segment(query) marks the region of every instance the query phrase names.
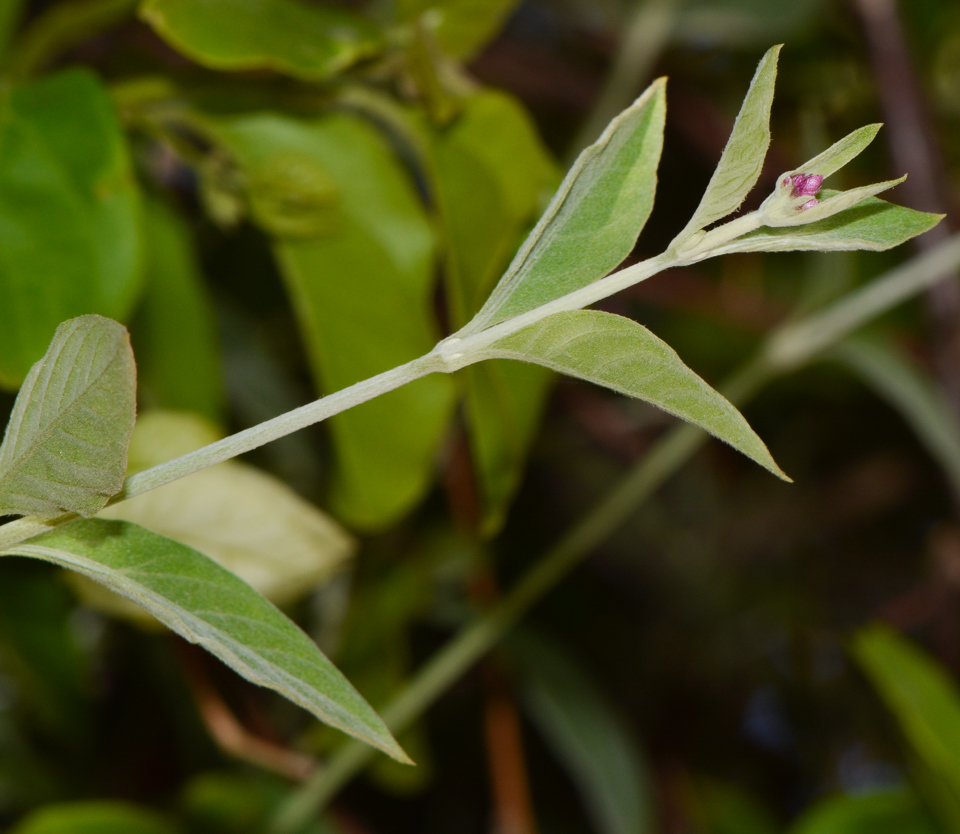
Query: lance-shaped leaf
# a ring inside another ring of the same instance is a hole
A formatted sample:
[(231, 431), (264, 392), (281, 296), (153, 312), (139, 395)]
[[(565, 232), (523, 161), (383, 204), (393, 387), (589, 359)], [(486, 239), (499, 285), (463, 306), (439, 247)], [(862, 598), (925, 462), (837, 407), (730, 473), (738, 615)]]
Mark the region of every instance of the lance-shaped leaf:
[(580, 154), (546, 211), (478, 315), (460, 332), (463, 336), (535, 308), (603, 277), (629, 254), (652, 209), (656, 185), (656, 172), (662, 147), (665, 106), (665, 80), (656, 81), (633, 105), (613, 120), (596, 143)]
[(776, 464), (764, 444), (733, 405), (686, 366), (672, 348), (645, 328), (630, 319), (598, 311), (581, 310), (554, 314), (483, 349), (477, 359), (504, 358), (536, 363), (574, 377), (581, 378), (643, 400), (702, 428), (740, 451), (779, 477), (789, 480)]
[[(944, 215), (922, 212), (896, 205), (874, 197), (867, 197), (855, 205), (825, 219), (803, 225), (777, 228), (765, 227), (749, 233), (716, 250), (716, 255), (734, 252), (822, 251), (864, 250), (881, 251), (892, 248), (936, 226)], [(828, 197), (835, 192), (821, 192)]]
[(276, 691), (311, 712), (317, 718), (381, 750), (400, 761), (409, 761), (374, 711), (319, 649), (295, 624), (247, 584), (198, 551), (129, 522), (93, 519), (75, 521), (15, 547), (9, 554), (43, 559), (82, 574), (138, 604), (176, 633), (208, 650), (248, 680)]
[(835, 143), (831, 147), (786, 175), (796, 174), (819, 175), (825, 179), (842, 168), (863, 151), (873, 140), (882, 126), (879, 122), (859, 128)]
[(734, 125), (732, 132), (700, 203), (689, 223), (674, 241), (681, 242), (692, 234), (725, 217), (738, 209), (759, 178), (770, 141), (769, 123), (777, 70), (777, 62), (781, 45), (769, 49), (759, 64)]
[(86, 516), (94, 515), (121, 489), (125, 475), (128, 446), (136, 415), (136, 368), (126, 329), (117, 322), (93, 314), (68, 321), (59, 326), (45, 356), (31, 369), (19, 393), (0, 451), (0, 514), (32, 514), (52, 516), (68, 510)]
[(318, 80), (340, 72), (362, 58), (379, 51), (382, 38), (375, 25), (359, 17), (327, 5), (310, 4), (299, 0), (169, 0), (146, 0), (141, 9), (141, 16), (173, 47), (203, 66), (221, 70), (248, 70), (269, 69), (306, 80)]
[(791, 198), (780, 193), (783, 186), (778, 185), (777, 191), (759, 209), (764, 226), (779, 228), (807, 225), (833, 216), (897, 185), (905, 180), (905, 176), (894, 180), (886, 181), (840, 192), (824, 190), (819, 193), (819, 200), (813, 199), (802, 205), (796, 205), (797, 200), (803, 200), (805, 197)]

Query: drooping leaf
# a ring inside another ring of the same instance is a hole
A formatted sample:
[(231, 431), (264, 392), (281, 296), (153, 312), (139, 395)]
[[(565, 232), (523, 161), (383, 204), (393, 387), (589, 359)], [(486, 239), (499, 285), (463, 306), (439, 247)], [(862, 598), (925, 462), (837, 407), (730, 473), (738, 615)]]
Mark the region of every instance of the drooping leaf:
[(17, 388), (44, 350), (59, 323), (87, 312), (124, 320), (135, 301), (140, 287), (140, 203), (126, 144), (107, 92), (92, 74), (83, 70), (70, 70), (11, 89), (0, 112), (0, 298), (0, 387)]
[(656, 172), (661, 152), (665, 111), (665, 80), (655, 82), (634, 104), (614, 119), (595, 144), (585, 150), (568, 173), (555, 197), (477, 316), (459, 334), (475, 333), (499, 322), (535, 308), (603, 277), (629, 254), (652, 209), (656, 185)]
[[(282, 605), (299, 598), (316, 588), (318, 584), (343, 568), (355, 549), (355, 542), (336, 523), (273, 476), (239, 461), (228, 461), (102, 510), (100, 517), (129, 521), (196, 549), (234, 573), (275, 604)], [(131, 442), (130, 457), (137, 470), (160, 464), (221, 438), (218, 431), (197, 416), (184, 413), (153, 411), (141, 416)]]
[(950, 830), (954, 830), (960, 822), (960, 691), (942, 667), (904, 637), (886, 625), (876, 624), (858, 631), (852, 645), (853, 655), (898, 723), (920, 766), (920, 784)]
[(220, 372), (215, 318), (211, 302), (203, 286), (197, 260), (188, 231), (178, 216), (157, 198), (145, 202), (146, 286), (140, 307), (131, 326), (133, 342), (136, 348), (140, 385), (146, 400), (156, 407), (197, 412), (215, 420), (219, 418), (223, 405), (223, 385)]
[(720, 160), (697, 209), (685, 228), (676, 238), (677, 242), (736, 211), (759, 179), (770, 140), (769, 124), (780, 46), (769, 49), (759, 64)]
[[(537, 134), (531, 119), (517, 101), (501, 92), (487, 91), (466, 99), (461, 116), (437, 138), (435, 150), (438, 201), (444, 224), (447, 253), (444, 272), (452, 329), (458, 329), (477, 311), (520, 244), (522, 232), (534, 222), (543, 191), (554, 182), (555, 168)], [(492, 535), (502, 524), (507, 506), (518, 484), (553, 375), (544, 369), (508, 362), (491, 361), (467, 368), (462, 375), (467, 430), (483, 506), (482, 530)]]
[[(352, 115), (340, 114), (309, 122), (273, 116), (252, 116), (222, 124), (221, 138), (256, 183), (257, 171), (277, 164), (278, 159), (296, 159), (299, 168), (314, 167), (335, 183), (336, 202), (324, 208), (325, 226), (312, 237), (276, 238), (275, 252), (297, 313), (318, 387), (325, 392), (335, 391), (429, 352), (438, 337), (431, 310), (434, 238), (428, 221), (409, 178), (382, 137), (366, 122)], [(364, 529), (382, 528), (403, 515), (424, 493), (432, 479), (434, 459), (446, 427), (453, 400), (452, 382), (444, 376), (435, 374), (333, 418), (329, 421), (337, 460), (330, 506), (347, 524)]]
[(201, 65), (220, 70), (272, 70), (306, 80), (318, 80), (337, 74), (363, 58), (376, 54), (381, 46), (381, 34), (374, 25), (360, 17), (329, 5), (312, 4), (297, 0), (145, 0), (140, 13), (156, 32), (175, 48)]
[(116, 322), (93, 314), (73, 319), (58, 327), (45, 357), (32, 368), (18, 395), (0, 451), (0, 514), (32, 514), (52, 516), (68, 511), (91, 517), (122, 487), (127, 463), (127, 448), (136, 416), (136, 368), (126, 329)]
[(408, 760), (377, 715), (314, 644), (295, 624), (242, 580), (193, 549), (128, 522), (94, 519), (74, 521), (19, 545), (5, 555), (19, 555), (42, 559), (78, 572), (137, 603), (172, 630), (209, 651), (248, 680), (278, 692), (324, 721), (404, 762)]
[(653, 834), (657, 830), (653, 805), (653, 790), (640, 753), (630, 738), (630, 732), (623, 719), (591, 681), (590, 676), (558, 645), (541, 635), (522, 630), (508, 641), (507, 648), (515, 664), (520, 696), (528, 714), (575, 783), (598, 834)]
[(30, 814), (10, 830), (9, 834), (177, 834), (178, 829), (165, 819), (154, 812), (128, 803), (116, 801), (88, 801), (58, 804), (45, 807)]
[(780, 478), (789, 480), (776, 464), (765, 446), (736, 408), (685, 365), (671, 348), (648, 330), (630, 319), (598, 311), (581, 310), (554, 314), (483, 349), (476, 359), (504, 358), (539, 364), (562, 373), (599, 384), (624, 394), (644, 400), (682, 419), (697, 425), (740, 451)]
[[(940, 222), (942, 215), (922, 212), (896, 205), (874, 197), (868, 197), (855, 205), (825, 219), (803, 225), (788, 227), (765, 227), (749, 233), (716, 250), (716, 255), (734, 252), (818, 251), (839, 251), (860, 250), (881, 251), (892, 248), (932, 228)], [(824, 190), (825, 196), (835, 193)]]
[(901, 414), (933, 457), (941, 466), (955, 489), (960, 493), (960, 426), (948, 401), (927, 372), (917, 366), (904, 351), (888, 340), (852, 337), (847, 339), (831, 351), (830, 356), (837, 359), (852, 370)]
[(819, 800), (798, 819), (789, 830), (791, 834), (945, 834), (945, 830), (934, 821), (914, 792), (904, 789), (856, 795), (835, 795)]
[(518, 0), (398, 0), (398, 15), (401, 20), (410, 21), (430, 10), (435, 14), (435, 36), (445, 52), (466, 62), (494, 37), (518, 4)]

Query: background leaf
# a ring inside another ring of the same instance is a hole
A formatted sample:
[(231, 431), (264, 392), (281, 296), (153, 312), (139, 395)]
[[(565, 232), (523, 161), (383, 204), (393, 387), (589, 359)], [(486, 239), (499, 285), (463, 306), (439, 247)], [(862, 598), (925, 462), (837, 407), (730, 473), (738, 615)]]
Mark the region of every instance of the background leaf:
[(410, 22), (429, 10), (436, 14), (435, 37), (446, 53), (465, 61), (471, 58), (494, 37), (518, 4), (518, 0), (398, 0), (398, 18)]
[(306, 80), (320, 80), (342, 71), (362, 58), (375, 54), (380, 48), (380, 33), (374, 25), (360, 17), (328, 5), (310, 4), (299, 0), (219, 0), (147, 0), (141, 7), (141, 16), (172, 46), (201, 65), (220, 70), (244, 70), (269, 69)]
[(124, 802), (110, 801), (88, 801), (48, 806), (30, 815), (11, 830), (9, 834), (175, 834), (179, 830), (155, 813)]
[(32, 83), (13, 87), (0, 110), (0, 297), (0, 333), (0, 386), (16, 388), (44, 351), (56, 327), (65, 320), (90, 312), (123, 320), (131, 310), (140, 288), (140, 202), (126, 146), (109, 97), (96, 77), (84, 70), (69, 70)]
[(76, 571), (137, 603), (175, 632), (206, 649), (250, 681), (277, 691), (321, 720), (403, 761), (408, 760), (380, 719), (319, 649), (295, 624), (243, 581), (193, 549), (128, 522), (93, 519), (73, 521), (52, 532), (20, 544), (10, 554), (42, 559)]
[(700, 427), (737, 449), (779, 477), (786, 479), (764, 445), (733, 405), (689, 369), (669, 346), (645, 328), (632, 320), (600, 311), (581, 310), (554, 314), (484, 349), (478, 358), (499, 357), (540, 364), (565, 374), (590, 381), (651, 403), (676, 416)]
[(136, 351), (141, 397), (152, 406), (200, 413), (215, 421), (221, 416), (224, 398), (214, 309), (204, 287), (189, 230), (177, 214), (156, 197), (145, 201), (146, 285), (141, 304), (131, 325), (132, 338)]
[(56, 515), (66, 510), (92, 516), (122, 487), (127, 463), (127, 448), (136, 417), (136, 368), (127, 332), (121, 324), (92, 314), (71, 320), (58, 327), (46, 356), (32, 368), (18, 396), (0, 451), (0, 514)]
[[(253, 116), (222, 125), (221, 136), (255, 183), (258, 169), (275, 170), (282, 160), (295, 160), (295, 169), (316, 168), (334, 182), (333, 203), (320, 211), (326, 230), (311, 237), (275, 239), (274, 248), (300, 323), (317, 386), (324, 392), (335, 391), (427, 353), (439, 337), (431, 312), (434, 241), (430, 226), (409, 178), (382, 137), (366, 121), (341, 113), (311, 123), (271, 116)], [(363, 529), (383, 528), (407, 512), (422, 496), (432, 480), (434, 459), (448, 422), (453, 400), (452, 381), (435, 374), (335, 417), (330, 422), (336, 465), (330, 507), (349, 525)]]
[(665, 112), (665, 80), (656, 81), (638, 100), (611, 123), (598, 140), (579, 156), (543, 216), (479, 313), (462, 332), (473, 333), (551, 301), (603, 277), (630, 253), (652, 209), (656, 186), (656, 173), (662, 147)]
[(798, 819), (790, 829), (790, 834), (937, 834), (944, 831), (930, 816), (914, 793), (908, 789), (849, 796), (845, 795), (827, 797), (817, 802)]

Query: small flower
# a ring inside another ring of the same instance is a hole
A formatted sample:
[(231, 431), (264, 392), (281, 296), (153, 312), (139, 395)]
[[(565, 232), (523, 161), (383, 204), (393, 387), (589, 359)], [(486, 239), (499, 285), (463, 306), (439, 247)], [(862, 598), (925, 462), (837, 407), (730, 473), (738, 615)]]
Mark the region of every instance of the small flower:
[[(785, 179), (783, 186), (792, 185), (791, 197), (799, 197), (803, 196), (814, 197), (819, 191), (823, 181), (824, 177), (820, 175), (799, 173), (801, 174), (795, 174)], [(801, 209), (808, 207), (808, 204), (804, 204)]]

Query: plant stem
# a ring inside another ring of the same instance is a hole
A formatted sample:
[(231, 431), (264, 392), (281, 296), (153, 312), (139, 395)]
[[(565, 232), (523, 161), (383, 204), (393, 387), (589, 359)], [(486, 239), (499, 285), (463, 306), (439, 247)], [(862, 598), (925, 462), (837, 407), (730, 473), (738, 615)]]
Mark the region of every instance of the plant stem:
[[(462, 630), (424, 666), (404, 691), (380, 713), (393, 733), (399, 732), (423, 714), (430, 705), (499, 641), (526, 613), (617, 528), (705, 442), (709, 435), (690, 424), (679, 424), (669, 431), (599, 504), (533, 566), (496, 605)], [(297, 834), (346, 782), (362, 770), (376, 752), (367, 745), (350, 742), (340, 749), (327, 766), (291, 795), (280, 808), (270, 829), (271, 834)], [(733, 401), (748, 399), (770, 378), (769, 370), (763, 362), (751, 362), (720, 388)]]

